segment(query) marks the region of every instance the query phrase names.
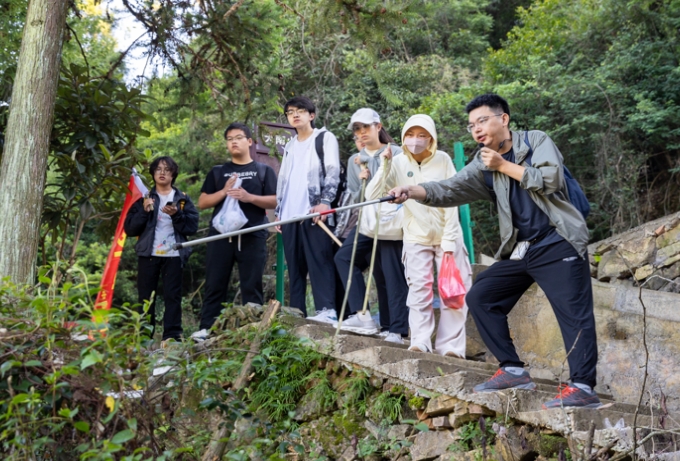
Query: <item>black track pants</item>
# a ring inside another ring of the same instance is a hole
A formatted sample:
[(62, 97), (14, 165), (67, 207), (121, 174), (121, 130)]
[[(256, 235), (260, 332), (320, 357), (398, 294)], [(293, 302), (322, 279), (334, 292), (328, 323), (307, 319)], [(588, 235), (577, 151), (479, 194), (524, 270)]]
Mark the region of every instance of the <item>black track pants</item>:
[(525, 366), (517, 354), (509, 332), (507, 316), (522, 295), (535, 281), (545, 293), (555, 313), (567, 351), (573, 349), (569, 356), (570, 380), (595, 387), (596, 381), (597, 347), (592, 288), (588, 260), (580, 258), (574, 248), (566, 240), (542, 247), (530, 248), (522, 261), (503, 260), (494, 264), (479, 275), (466, 297), (467, 305), (485, 344), (499, 361), (501, 366)]
[[(163, 284), (163, 297), (165, 308), (163, 320), (163, 340), (170, 338), (179, 340), (182, 335), (182, 310), (181, 306), (182, 288), (182, 266), (180, 257), (161, 257), (152, 256), (138, 258), (138, 274), (137, 278), (138, 298), (140, 303), (150, 299), (152, 292), (157, 291), (159, 279), (162, 276)], [(155, 296), (149, 308), (149, 321), (151, 326), (155, 328)]]

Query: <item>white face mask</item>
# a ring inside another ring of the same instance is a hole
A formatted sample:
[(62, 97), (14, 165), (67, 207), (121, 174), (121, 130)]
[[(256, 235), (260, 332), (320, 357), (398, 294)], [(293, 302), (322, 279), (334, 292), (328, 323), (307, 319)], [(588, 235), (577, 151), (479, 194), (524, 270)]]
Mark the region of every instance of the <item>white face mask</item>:
[(429, 139), (422, 139), (414, 137), (404, 138), (404, 144), (409, 150), (411, 152), (416, 155), (422, 153), (427, 147), (429, 143)]

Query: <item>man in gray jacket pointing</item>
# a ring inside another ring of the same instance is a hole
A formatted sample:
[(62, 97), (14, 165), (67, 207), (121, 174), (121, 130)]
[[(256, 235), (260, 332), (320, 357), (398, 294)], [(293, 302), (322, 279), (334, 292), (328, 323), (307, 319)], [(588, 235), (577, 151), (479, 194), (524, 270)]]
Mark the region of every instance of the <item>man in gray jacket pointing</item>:
[(488, 94), (476, 97), (465, 107), (469, 117), (468, 130), (481, 147), (475, 158), (453, 177), (442, 181), (398, 187), (389, 192), (398, 204), (412, 198), (434, 207), (458, 206), (478, 200), (493, 201), (497, 207), (502, 244), (496, 255), (498, 262), (479, 275), (466, 297), (467, 304), (485, 344), (500, 362), (499, 370), (492, 378), (474, 388), (474, 392), (491, 392), (511, 388), (532, 389), (536, 387), (515, 349), (508, 326), (507, 316), (524, 292), (536, 281), (546, 295), (557, 318), (568, 355), (570, 382), (555, 398), (543, 404), (544, 409), (558, 407), (599, 407), (600, 401), (593, 389), (596, 382), (597, 347), (591, 282), (587, 257), (588, 230), (583, 215), (570, 201), (565, 179), (562, 155), (548, 135), (540, 131), (514, 132), (509, 131), (510, 110), (506, 101), (498, 95)]

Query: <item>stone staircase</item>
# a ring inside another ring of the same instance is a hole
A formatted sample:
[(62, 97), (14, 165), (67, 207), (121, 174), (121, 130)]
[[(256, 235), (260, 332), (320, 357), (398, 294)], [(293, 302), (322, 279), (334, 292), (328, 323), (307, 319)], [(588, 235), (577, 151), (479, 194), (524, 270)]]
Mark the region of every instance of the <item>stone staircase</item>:
[[(349, 367), (359, 367), (392, 383), (403, 386), (431, 399), (423, 417), (438, 417), (434, 420), (435, 429), (451, 429), (471, 420), (471, 415), (502, 415), (515, 421), (558, 433), (585, 444), (589, 436), (589, 429), (594, 423), (593, 448), (601, 448), (611, 445), (612, 451), (623, 452), (631, 450), (633, 442), (633, 427), (637, 427), (638, 441), (650, 432), (648, 428), (659, 427), (659, 415), (655, 414), (648, 408), (639, 408), (636, 416), (636, 405), (615, 401), (611, 395), (599, 394), (603, 406), (598, 409), (563, 409), (541, 410), (542, 403), (555, 397), (559, 383), (535, 376), (536, 390), (514, 390), (477, 394), (471, 391), (473, 386), (486, 380), (496, 372), (497, 366), (490, 363), (446, 357), (434, 354), (409, 351), (406, 346), (386, 342), (377, 337), (361, 336), (346, 331), (334, 338), (335, 329), (327, 325), (304, 319), (292, 319), (294, 335), (309, 339), (319, 351), (330, 356)], [(651, 438), (646, 445), (638, 448), (638, 455), (649, 460)], [(463, 406), (466, 411), (456, 413)]]

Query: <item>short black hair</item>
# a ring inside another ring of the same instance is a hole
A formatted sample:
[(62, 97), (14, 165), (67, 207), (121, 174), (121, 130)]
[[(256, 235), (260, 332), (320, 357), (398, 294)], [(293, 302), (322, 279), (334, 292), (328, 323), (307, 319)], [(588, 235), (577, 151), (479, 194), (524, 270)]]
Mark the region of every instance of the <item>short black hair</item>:
[(161, 162), (164, 162), (167, 168), (171, 170), (172, 176), (172, 181), (171, 183), (173, 186), (178, 175), (178, 171), (179, 169), (177, 163), (169, 156), (163, 156), (154, 160), (150, 165), (149, 170), (151, 175), (155, 183), (155, 178), (154, 174)]
[[(311, 114), (316, 114), (316, 107), (313, 101), (309, 98), (305, 96), (295, 96), (286, 102), (284, 106), (284, 115), (291, 106), (298, 109), (302, 108), (307, 110)], [(311, 127), (315, 129), (315, 121), (313, 118), (311, 121)]]
[(226, 140), (228, 132), (234, 130), (239, 130), (243, 131), (243, 132), (248, 139), (252, 139), (252, 133), (250, 129), (246, 124), (238, 122), (233, 122), (226, 128), (223, 134), (224, 139)]
[(492, 111), (501, 111), (506, 114), (510, 115), (510, 109), (506, 100), (497, 94), (488, 93), (490, 94), (484, 94), (476, 97), (466, 105), (465, 110), (468, 114), (472, 111), (480, 107), (485, 106), (489, 107)]

